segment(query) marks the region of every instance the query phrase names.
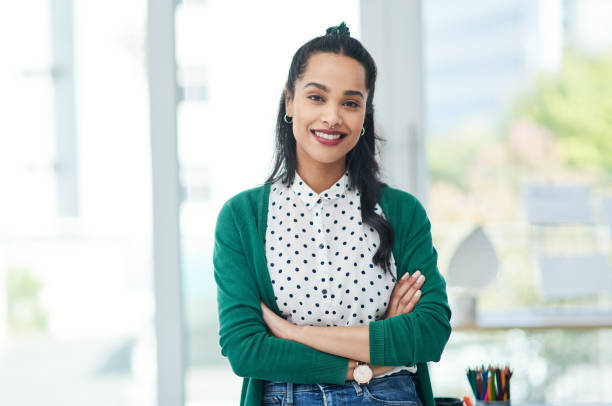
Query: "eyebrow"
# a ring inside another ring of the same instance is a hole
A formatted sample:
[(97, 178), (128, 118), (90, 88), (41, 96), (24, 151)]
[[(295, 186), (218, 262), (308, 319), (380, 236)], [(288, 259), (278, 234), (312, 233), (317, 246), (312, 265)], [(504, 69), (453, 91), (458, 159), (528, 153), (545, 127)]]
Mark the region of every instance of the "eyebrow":
[[(309, 86), (313, 86), (322, 90), (326, 92), (329, 92), (329, 88), (324, 85), (316, 82), (309, 82), (303, 87), (305, 88)], [(362, 92), (354, 90), (348, 90), (344, 92), (344, 95), (349, 96), (360, 96), (362, 99), (366, 99), (365, 98)]]

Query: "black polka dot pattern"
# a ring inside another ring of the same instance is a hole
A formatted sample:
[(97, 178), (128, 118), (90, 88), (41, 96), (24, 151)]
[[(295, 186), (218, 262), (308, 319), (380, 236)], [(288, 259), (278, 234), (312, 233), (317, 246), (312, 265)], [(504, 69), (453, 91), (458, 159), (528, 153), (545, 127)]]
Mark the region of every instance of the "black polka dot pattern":
[[(340, 326), (364, 325), (384, 317), (395, 281), (395, 261), (391, 258), (391, 274), (371, 262), (380, 240), (377, 231), (362, 222), (359, 192), (349, 186), (348, 171), (328, 189), (318, 194), (296, 173), (294, 183), (288, 187), (279, 181), (271, 185), (266, 234), (266, 258), (274, 292), (279, 309), (287, 320), (297, 325)], [(374, 211), (384, 216), (378, 203)], [(292, 241), (291, 247), (286, 246), (285, 241)]]

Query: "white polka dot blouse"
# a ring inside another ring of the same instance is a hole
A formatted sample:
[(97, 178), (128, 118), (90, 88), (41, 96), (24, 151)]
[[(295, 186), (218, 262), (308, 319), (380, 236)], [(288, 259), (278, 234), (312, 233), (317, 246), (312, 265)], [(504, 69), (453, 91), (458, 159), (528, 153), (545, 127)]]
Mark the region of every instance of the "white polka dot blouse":
[[(359, 191), (349, 187), (349, 176), (348, 171), (328, 189), (319, 194), (315, 193), (296, 171), (293, 184), (287, 187), (279, 180), (271, 185), (265, 243), (266, 257), (277, 305), (284, 318), (297, 325), (329, 326), (345, 326), (366, 325), (384, 317), (396, 279), (396, 264), (391, 256), (391, 272), (386, 272), (372, 261), (379, 244), (379, 233), (369, 225), (362, 222)], [(416, 366), (396, 368), (385, 375), (404, 369), (416, 372)], [(375, 212), (384, 216), (381, 207), (376, 203)]]

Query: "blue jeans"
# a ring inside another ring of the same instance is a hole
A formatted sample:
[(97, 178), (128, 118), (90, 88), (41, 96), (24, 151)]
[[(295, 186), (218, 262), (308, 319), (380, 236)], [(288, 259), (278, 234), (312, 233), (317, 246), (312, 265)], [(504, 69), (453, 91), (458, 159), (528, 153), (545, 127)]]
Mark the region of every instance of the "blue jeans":
[(406, 371), (400, 371), (391, 375), (372, 379), (367, 385), (360, 386), (354, 381), (347, 381), (344, 385), (330, 384), (300, 384), (264, 381), (263, 394), (263, 405), (288, 406), (366, 406), (370, 405), (385, 406), (423, 406), (421, 400), (418, 396), (415, 385), (416, 375)]

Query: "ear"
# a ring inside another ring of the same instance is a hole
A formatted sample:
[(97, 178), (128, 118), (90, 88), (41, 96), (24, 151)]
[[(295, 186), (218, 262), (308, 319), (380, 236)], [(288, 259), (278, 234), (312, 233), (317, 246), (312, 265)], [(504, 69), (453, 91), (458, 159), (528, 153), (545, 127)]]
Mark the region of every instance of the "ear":
[(292, 117), (293, 117), (293, 98), (290, 93), (287, 89), (284, 90), (285, 98), (285, 108), (287, 116)]

